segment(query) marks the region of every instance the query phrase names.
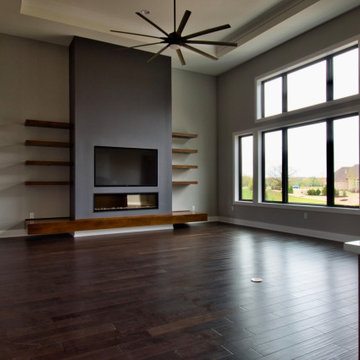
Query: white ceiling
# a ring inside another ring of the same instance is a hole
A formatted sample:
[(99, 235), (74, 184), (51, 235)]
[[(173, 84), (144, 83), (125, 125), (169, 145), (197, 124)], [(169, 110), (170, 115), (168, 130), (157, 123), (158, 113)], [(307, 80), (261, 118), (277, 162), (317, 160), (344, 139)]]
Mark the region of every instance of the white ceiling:
[[(186, 0), (177, 0), (177, 23), (179, 23), (185, 10), (190, 10), (192, 14), (184, 30), (184, 35), (217, 26), (229, 23), (232, 28), (196, 38), (208, 40), (224, 40), (236, 41), (239, 45), (236, 49), (222, 48), (215, 49), (211, 46), (196, 45), (203, 50), (219, 56), (219, 61), (214, 61), (185, 49), (183, 52), (187, 65), (182, 68), (174, 51), (169, 49), (162, 54), (172, 56), (172, 67), (208, 74), (217, 75), (297, 35), (360, 5), (360, 0)], [(0, 0), (0, 32), (68, 46), (74, 35), (126, 46), (131, 46), (153, 42), (155, 39), (111, 33), (109, 29), (114, 29), (157, 36), (163, 35), (157, 30), (134, 13), (145, 8), (150, 11), (147, 17), (168, 32), (173, 32), (173, 0), (19, 0)], [(141, 48), (152, 53), (159, 51), (163, 45), (155, 45)]]

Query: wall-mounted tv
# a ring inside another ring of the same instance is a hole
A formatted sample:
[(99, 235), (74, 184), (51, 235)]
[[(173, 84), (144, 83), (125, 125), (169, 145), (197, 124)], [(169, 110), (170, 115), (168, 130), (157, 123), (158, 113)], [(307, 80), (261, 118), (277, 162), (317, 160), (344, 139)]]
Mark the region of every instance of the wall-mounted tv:
[(116, 147), (94, 146), (94, 152), (95, 186), (100, 187), (109, 186), (114, 187), (119, 186), (158, 186), (158, 151), (154, 149), (128, 148), (120, 147)]

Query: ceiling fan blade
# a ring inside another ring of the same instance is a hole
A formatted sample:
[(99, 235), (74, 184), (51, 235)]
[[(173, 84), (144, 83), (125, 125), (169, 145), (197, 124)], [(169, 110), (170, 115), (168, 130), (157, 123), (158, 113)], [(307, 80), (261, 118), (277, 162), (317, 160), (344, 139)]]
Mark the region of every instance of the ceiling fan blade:
[(228, 24), (224, 25), (222, 25), (217, 27), (211, 28), (195, 33), (188, 35), (182, 38), (185, 40), (193, 38), (198, 36), (207, 34), (218, 31), (230, 28), (231, 26)]
[(171, 45), (169, 44), (166, 45), (166, 46), (161, 49), (148, 60), (147, 59), (147, 63), (149, 63), (155, 59), (157, 57)]
[(198, 49), (186, 44), (182, 44), (182, 46), (186, 48), (199, 54), (214, 60), (218, 60), (218, 58), (201, 50)]
[(142, 18), (156, 28), (160, 31), (167, 36), (168, 36), (168, 33), (167, 33), (161, 28), (149, 19), (140, 13), (140, 12), (136, 12), (136, 14)]
[(159, 39), (163, 39), (162, 37), (154, 36), (143, 34), (130, 32), (115, 30), (110, 30), (111, 32), (127, 34), (141, 36), (146, 37)]
[(131, 49), (135, 49), (136, 48), (149, 46), (154, 45), (165, 43), (165, 41), (160, 41), (162, 42), (157, 42), (144, 44), (133, 46), (127, 48)]
[(184, 65), (182, 66), (186, 65), (186, 63), (182, 53), (180, 49), (177, 49), (176, 51), (179, 59), (181, 63), (181, 65)]
[(186, 10), (180, 23), (178, 28), (176, 32), (179, 35), (181, 35), (191, 14), (191, 11), (187, 10)]
[(197, 44), (212, 45), (229, 46), (237, 47), (237, 43), (230, 42), (216, 41), (212, 41), (194, 40), (187, 40), (186, 43)]

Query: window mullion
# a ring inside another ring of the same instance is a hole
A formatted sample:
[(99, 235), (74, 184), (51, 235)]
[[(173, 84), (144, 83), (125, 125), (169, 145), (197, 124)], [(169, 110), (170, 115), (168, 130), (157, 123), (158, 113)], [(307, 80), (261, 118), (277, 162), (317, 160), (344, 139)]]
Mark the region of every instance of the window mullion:
[(282, 112), (285, 113), (288, 111), (288, 103), (287, 99), (288, 99), (287, 79), (287, 75), (286, 73), (282, 75)]
[(265, 90), (264, 81), (262, 81), (261, 84), (261, 118), (264, 118), (265, 116)]
[(326, 89), (327, 101), (332, 101), (334, 96), (334, 92), (333, 69), (333, 58), (334, 57), (330, 56), (325, 60), (327, 60), (326, 65), (327, 63), (327, 70), (326, 68), (327, 74), (327, 85)]
[(265, 201), (265, 191), (266, 185), (265, 166), (265, 135), (264, 131), (261, 135), (261, 201)]
[(238, 142), (238, 194), (239, 200), (242, 200), (242, 139), (243, 138), (239, 137)]
[(334, 206), (334, 197), (335, 193), (334, 189), (335, 187), (334, 180), (334, 147), (333, 120), (327, 120), (327, 181), (326, 185), (327, 193), (327, 205), (330, 206)]
[(287, 128), (284, 128), (282, 132), (282, 184), (283, 190), (282, 188), (283, 197), (283, 203), (288, 203), (288, 143)]

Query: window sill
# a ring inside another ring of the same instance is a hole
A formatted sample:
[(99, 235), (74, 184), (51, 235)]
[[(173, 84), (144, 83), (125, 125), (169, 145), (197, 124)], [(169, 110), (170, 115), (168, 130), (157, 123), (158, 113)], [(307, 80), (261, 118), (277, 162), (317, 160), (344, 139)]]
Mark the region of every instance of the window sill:
[(281, 204), (260, 202), (260, 203), (244, 201), (234, 201), (233, 204), (235, 206), (248, 206), (265, 208), (274, 209), (291, 210), (302, 211), (316, 212), (329, 213), (346, 214), (351, 215), (360, 215), (360, 208), (345, 208), (335, 207), (319, 206), (315, 206), (304, 204), (305, 205), (295, 204)]

